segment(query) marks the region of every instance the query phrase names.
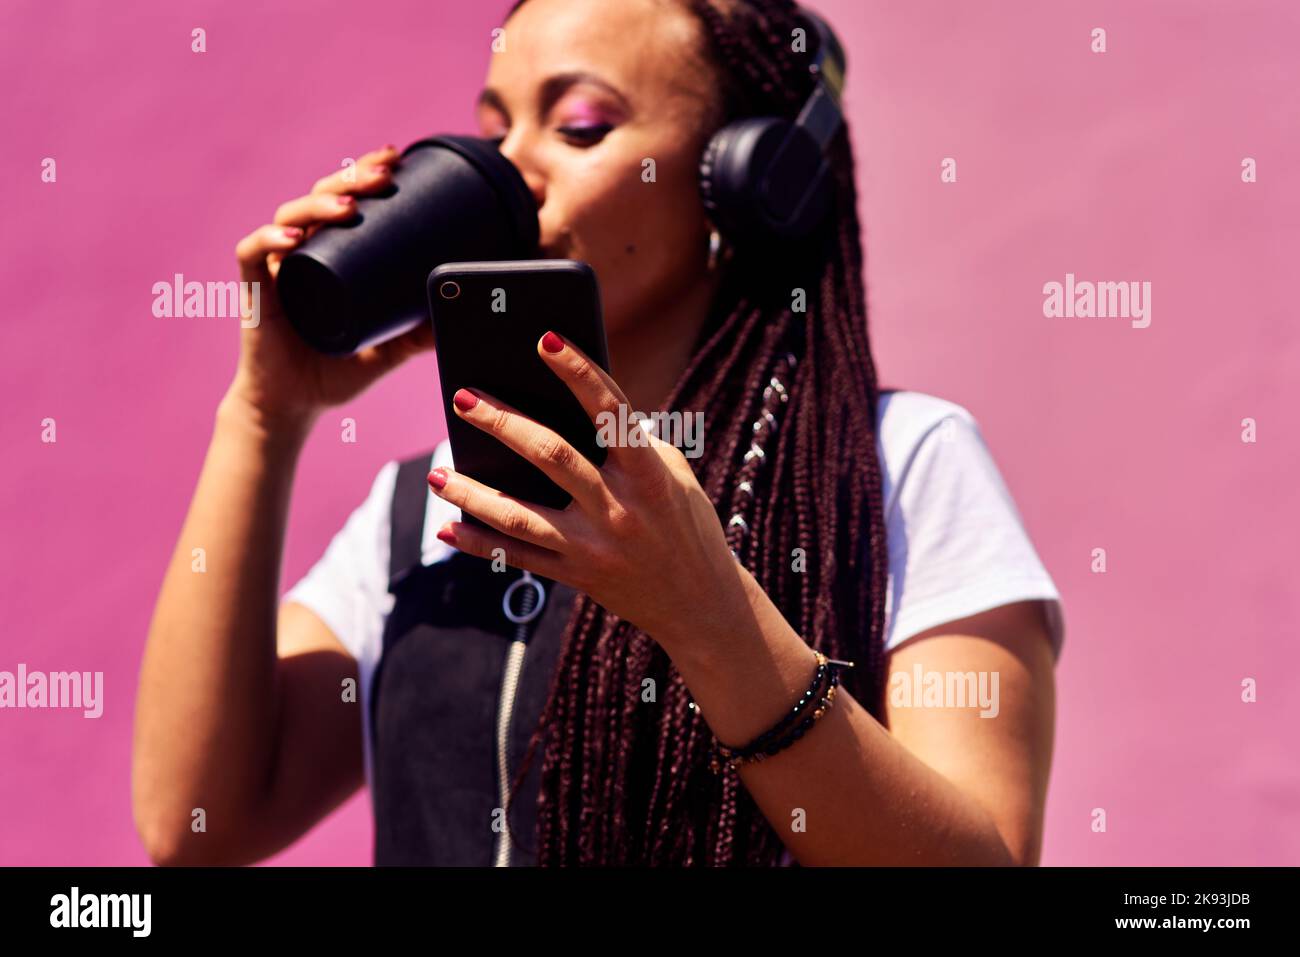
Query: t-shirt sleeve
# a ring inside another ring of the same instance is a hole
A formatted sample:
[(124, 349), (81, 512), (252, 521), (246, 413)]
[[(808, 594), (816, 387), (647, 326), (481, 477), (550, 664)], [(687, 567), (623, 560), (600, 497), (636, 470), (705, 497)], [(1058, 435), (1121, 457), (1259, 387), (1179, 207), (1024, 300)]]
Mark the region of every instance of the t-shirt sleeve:
[(365, 499), (351, 514), (314, 565), (284, 596), (283, 601), (294, 601), (312, 610), (331, 630), (353, 657), (360, 661), (373, 651), (391, 603), (391, 596), (388, 592), (388, 570), (390, 511), (399, 463), (391, 460), (379, 470)]
[(1054, 655), (1059, 655), (1065, 631), (1059, 592), (1033, 546), (1017, 508), (972, 415), (956, 405), (920, 437), (900, 477), (886, 518), (891, 580), (886, 648), (890, 650), (922, 631), (1012, 602), (1043, 599)]

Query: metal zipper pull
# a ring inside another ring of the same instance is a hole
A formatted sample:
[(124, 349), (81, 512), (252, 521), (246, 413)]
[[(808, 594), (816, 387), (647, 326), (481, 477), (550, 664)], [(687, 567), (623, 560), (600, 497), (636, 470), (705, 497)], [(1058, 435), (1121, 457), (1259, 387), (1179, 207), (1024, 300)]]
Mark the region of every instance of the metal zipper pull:
[[(500, 805), (508, 822), (508, 799), (510, 783), (508, 760), (509, 735), (512, 716), (525, 654), (530, 623), (541, 614), (547, 597), (544, 585), (524, 569), (522, 575), (508, 586), (502, 600), (503, 615), (517, 626), (514, 638), (508, 650), (502, 678), (497, 725), (497, 763)], [(494, 866), (509, 866), (511, 846), (508, 833), (504, 830), (498, 835)], [(519, 588), (528, 588), (520, 598), (521, 610), (517, 615), (512, 606), (512, 599)]]
[[(544, 586), (527, 571), (523, 570), (521, 576), (508, 586), (502, 600), (503, 613), (508, 620), (516, 624), (527, 624), (540, 614), (545, 605), (546, 593)], [(525, 586), (531, 586), (533, 590), (531, 600), (529, 593), (525, 593), (521, 601), (523, 611), (517, 615), (512, 609), (512, 600), (517, 589)]]

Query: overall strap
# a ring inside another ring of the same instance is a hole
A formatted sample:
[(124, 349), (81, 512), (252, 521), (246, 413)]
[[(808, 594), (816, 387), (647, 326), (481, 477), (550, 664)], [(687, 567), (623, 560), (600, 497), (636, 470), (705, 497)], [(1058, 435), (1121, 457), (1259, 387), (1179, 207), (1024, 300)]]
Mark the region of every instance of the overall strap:
[(390, 538), (389, 591), (394, 591), (410, 572), (421, 565), (423, 529), (428, 497), (432, 494), (427, 483), (427, 476), (432, 466), (432, 450), (399, 462), (390, 514)]

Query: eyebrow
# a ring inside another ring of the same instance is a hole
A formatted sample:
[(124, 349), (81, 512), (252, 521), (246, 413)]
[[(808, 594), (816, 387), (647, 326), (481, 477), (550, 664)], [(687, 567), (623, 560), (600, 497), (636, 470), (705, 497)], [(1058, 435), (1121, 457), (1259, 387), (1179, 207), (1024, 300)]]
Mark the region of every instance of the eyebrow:
[[(586, 84), (598, 87), (618, 100), (623, 109), (630, 111), (630, 105), (627, 99), (617, 87), (597, 74), (589, 71), (575, 70), (552, 75), (542, 82), (538, 97), (538, 115), (545, 115), (558, 100), (572, 87), (579, 84)], [(510, 114), (500, 94), (493, 88), (487, 87), (480, 92), (477, 102), (478, 106), (489, 106), (499, 111), (509, 119)]]

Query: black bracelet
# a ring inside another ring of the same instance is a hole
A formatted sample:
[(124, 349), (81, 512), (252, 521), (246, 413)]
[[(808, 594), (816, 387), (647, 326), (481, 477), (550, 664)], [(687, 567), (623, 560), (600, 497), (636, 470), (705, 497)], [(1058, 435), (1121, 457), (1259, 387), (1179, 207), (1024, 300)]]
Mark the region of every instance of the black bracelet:
[(719, 747), (726, 757), (742, 756), (747, 758), (760, 750), (796, 719), (803, 710), (812, 702), (824, 683), (826, 672), (828, 668), (828, 660), (821, 652), (816, 652), (818, 666), (807, 690), (785, 717), (767, 731), (742, 748), (731, 748), (719, 743)]
[(737, 756), (726, 756), (720, 753), (716, 746), (710, 761), (710, 768), (714, 774), (720, 774), (723, 763), (733, 768), (743, 764), (761, 761), (787, 748), (801, 738), (811, 725), (825, 714), (831, 708), (839, 682), (838, 672), (833, 671), (825, 694), (812, 714), (806, 717), (789, 735), (777, 742), (771, 744), (764, 750), (747, 757)]
[[(792, 710), (773, 727), (742, 748), (732, 748), (722, 744), (715, 738), (709, 764), (715, 774), (720, 773), (723, 762), (733, 767), (743, 763), (764, 759), (786, 748), (802, 737), (808, 728), (828, 710), (833, 703), (835, 690), (839, 683), (839, 668), (852, 667), (854, 663), (830, 659), (816, 651), (818, 666), (811, 685)], [(788, 734), (778, 739), (779, 734), (793, 722), (819, 697), (820, 701), (813, 714), (807, 716)], [(830, 673), (829, 682), (823, 680), (829, 668)]]
[(757, 760), (762, 760), (782, 750), (801, 738), (811, 725), (825, 713), (833, 703), (835, 691), (839, 684), (839, 672), (832, 672), (826, 693), (822, 699), (817, 709), (803, 720), (788, 736), (769, 746), (752, 759)]

